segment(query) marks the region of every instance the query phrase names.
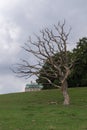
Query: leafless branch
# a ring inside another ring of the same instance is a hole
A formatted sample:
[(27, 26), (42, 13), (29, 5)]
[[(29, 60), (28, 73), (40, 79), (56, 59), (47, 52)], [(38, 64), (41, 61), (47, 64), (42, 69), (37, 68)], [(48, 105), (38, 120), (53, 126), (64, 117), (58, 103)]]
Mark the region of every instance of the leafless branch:
[[(43, 30), (40, 31), (40, 36), (39, 36), (35, 34), (36, 39), (35, 41), (30, 38), (32, 37), (29, 37), (29, 39), (27, 43), (22, 47), (27, 53), (31, 54), (37, 59), (37, 63), (32, 64), (32, 63), (29, 62), (29, 59), (25, 60), (27, 59), (22, 60), (22, 63), (18, 64), (16, 64), (16, 66), (13, 71), (22, 77), (28, 77), (28, 78), (32, 76), (32, 75), (36, 75), (38, 77), (40, 73), (40, 71), (46, 61), (48, 61), (51, 66), (51, 68), (49, 65), (49, 72), (47, 72), (44, 68), (43, 73), (43, 74), (49, 76), (47, 77), (52, 77), (59, 78), (61, 83), (63, 83), (67, 78), (70, 72), (70, 67), (72, 66), (68, 64), (67, 47), (68, 39), (69, 33), (70, 35), (71, 27), (67, 33), (65, 31), (65, 26), (66, 24), (64, 20), (63, 24), (58, 23), (58, 25), (54, 25), (54, 30), (49, 29), (47, 28)], [(53, 86), (56, 86), (56, 84), (52, 83), (51, 80), (46, 77), (41, 77), (45, 79), (50, 83), (55, 85)], [(53, 55), (54, 57), (58, 52), (58, 57), (57, 61), (54, 61)], [(52, 73), (52, 75), (50, 75), (50, 70)]]

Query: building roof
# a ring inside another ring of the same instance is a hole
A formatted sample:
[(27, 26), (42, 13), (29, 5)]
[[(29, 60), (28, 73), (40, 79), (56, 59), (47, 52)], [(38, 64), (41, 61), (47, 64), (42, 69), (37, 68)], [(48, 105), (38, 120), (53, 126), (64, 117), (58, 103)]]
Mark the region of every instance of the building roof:
[(26, 85), (25, 89), (32, 88), (41, 88), (39, 89), (43, 88), (43, 85), (35, 83), (30, 83), (32, 84), (26, 84)]

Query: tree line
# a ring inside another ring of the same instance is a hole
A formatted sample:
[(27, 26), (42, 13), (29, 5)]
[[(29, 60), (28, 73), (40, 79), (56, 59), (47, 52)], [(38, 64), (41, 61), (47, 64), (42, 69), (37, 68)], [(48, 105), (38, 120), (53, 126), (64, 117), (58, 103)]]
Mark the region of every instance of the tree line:
[[(87, 37), (84, 37), (78, 41), (76, 47), (77, 48), (75, 48), (71, 51), (67, 51), (68, 57), (68, 65), (72, 60), (73, 62), (73, 66), (71, 70), (70, 74), (67, 79), (68, 85), (68, 87), (87, 87)], [(61, 85), (60, 84), (59, 80), (54, 77), (56, 76), (51, 77), (51, 76), (53, 72), (48, 68), (52, 68), (52, 65), (47, 62), (49, 61), (46, 61), (42, 68), (41, 68), (39, 77), (38, 77), (37, 81), (38, 83), (42, 83), (44, 87), (43, 89), (51, 89), (56, 88), (45, 79), (41, 78), (44, 77), (42, 76), (47, 77), (47, 75), (43, 73), (43, 72), (45, 68), (45, 72), (46, 70), (48, 74), (48, 72), (50, 73), (49, 78), (50, 80), (51, 78), (52, 83), (56, 83), (57, 85)], [(53, 58), (56, 64), (57, 60), (58, 62), (59, 53), (56, 53), (53, 57)], [(55, 71), (54, 68), (53, 70)]]

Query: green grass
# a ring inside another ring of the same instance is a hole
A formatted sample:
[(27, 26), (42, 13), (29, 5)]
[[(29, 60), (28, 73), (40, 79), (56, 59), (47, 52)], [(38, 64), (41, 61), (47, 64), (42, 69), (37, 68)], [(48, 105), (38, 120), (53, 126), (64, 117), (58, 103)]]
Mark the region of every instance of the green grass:
[[(63, 106), (62, 104), (63, 100), (62, 95), (59, 90), (49, 90), (37, 92), (24, 93), (10, 94), (4, 95), (0, 95), (0, 130), (87, 130), (87, 88), (73, 88), (68, 90), (71, 98), (71, 104), (68, 106)], [(50, 102), (57, 102), (57, 104), (53, 104)]]

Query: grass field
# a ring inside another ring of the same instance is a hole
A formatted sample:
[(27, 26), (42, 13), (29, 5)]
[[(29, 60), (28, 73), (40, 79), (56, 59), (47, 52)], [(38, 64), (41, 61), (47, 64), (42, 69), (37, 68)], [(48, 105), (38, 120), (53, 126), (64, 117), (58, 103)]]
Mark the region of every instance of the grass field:
[[(0, 130), (87, 130), (87, 88), (71, 88), (73, 89), (69, 89), (70, 99), (71, 97), (71, 102), (70, 106), (63, 106), (62, 104), (63, 100), (62, 95), (59, 90), (49, 90), (37, 92), (23, 93), (10, 94), (4, 95), (0, 95)], [(52, 103), (52, 102), (56, 102), (57, 103)]]

